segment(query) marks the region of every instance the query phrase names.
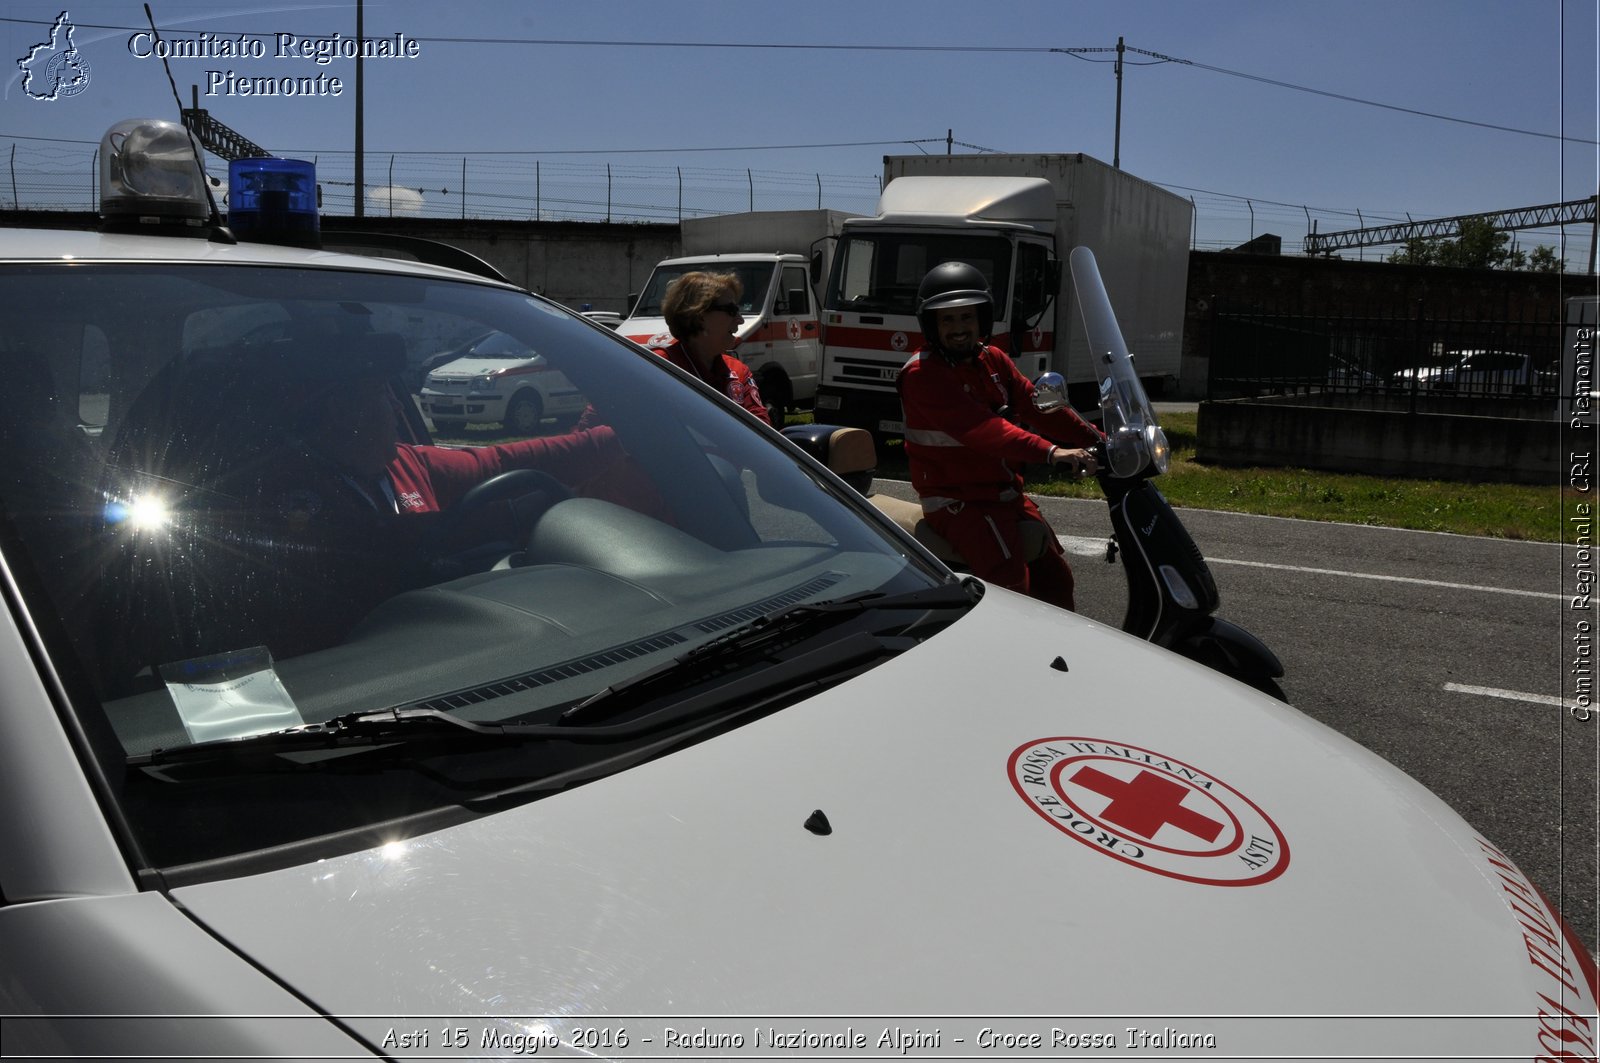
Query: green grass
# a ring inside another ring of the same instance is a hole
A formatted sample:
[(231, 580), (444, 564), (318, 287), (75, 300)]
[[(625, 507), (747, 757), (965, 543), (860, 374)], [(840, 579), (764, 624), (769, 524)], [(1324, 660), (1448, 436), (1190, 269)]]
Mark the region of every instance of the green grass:
[[(1563, 520), (1561, 492), (1555, 487), (1384, 478), (1287, 468), (1233, 468), (1200, 464), (1195, 461), (1196, 413), (1167, 413), (1161, 419), (1174, 451), (1170, 471), (1157, 480), (1162, 493), (1176, 506), (1535, 541), (1561, 541)], [(1043, 496), (1100, 498), (1097, 484), (1057, 479), (1047, 468), (1030, 469), (1029, 492)], [(904, 456), (896, 441), (879, 453), (879, 477), (907, 479)]]

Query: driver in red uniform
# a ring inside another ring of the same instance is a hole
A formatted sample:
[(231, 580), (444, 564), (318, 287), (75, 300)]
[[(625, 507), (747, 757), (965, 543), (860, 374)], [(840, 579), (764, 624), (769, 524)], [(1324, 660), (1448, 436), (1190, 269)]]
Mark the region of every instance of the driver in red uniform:
[(1075, 476), (1091, 475), (1099, 468), (1089, 448), (1100, 441), (1100, 434), (1068, 406), (1046, 413), (1034, 407), (1033, 388), (1006, 354), (986, 342), (993, 327), (994, 301), (980, 270), (964, 262), (946, 262), (929, 271), (919, 287), (919, 320), (926, 342), (899, 372), (898, 387), (904, 412), (904, 437), (911, 478), (929, 526), (953, 545), (977, 577), (1070, 610), (1075, 608), (1073, 576), (1060, 543), (1035, 504), (1024, 493), (1020, 465), (1031, 462), (1066, 468)]
[[(471, 572), (484, 558), (513, 551), (539, 513), (622, 460), (626, 453), (612, 428), (605, 426), (492, 446), (459, 449), (400, 443), (397, 410), (387, 381), (404, 366), (403, 355), (357, 336), (337, 356), (320, 348), (285, 348), (280, 359), (266, 359), (253, 376), (228, 365), (226, 376), (197, 375), (194, 387), (180, 381), (171, 389), (181, 397), (171, 413), (121, 444), (120, 461), (187, 490), (181, 518), (173, 520), (174, 547), (163, 552), (163, 564), (134, 567), (124, 611), (109, 620), (127, 636), (128, 669), (264, 643), (277, 658), (337, 645), (378, 604), (397, 594)], [(521, 469), (545, 474), (481, 504), (461, 505), (471, 488), (503, 472)], [(139, 566), (141, 555), (130, 554), (119, 563)]]

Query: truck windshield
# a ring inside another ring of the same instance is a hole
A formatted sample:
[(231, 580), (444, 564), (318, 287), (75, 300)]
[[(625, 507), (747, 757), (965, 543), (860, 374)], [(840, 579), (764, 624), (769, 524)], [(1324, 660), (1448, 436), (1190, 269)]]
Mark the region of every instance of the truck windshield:
[(710, 262), (688, 262), (659, 266), (653, 273), (631, 316), (637, 318), (662, 317), (662, 302), (668, 287), (676, 280), (688, 272), (701, 271), (716, 273), (733, 273), (742, 284), (741, 313), (748, 316), (758, 311), (763, 306), (775, 267), (773, 262)]
[(1011, 243), (1003, 237), (960, 235), (930, 232), (857, 233), (842, 239), (830, 280), (825, 305), (827, 310), (909, 315), (917, 313), (917, 291), (923, 277), (932, 267), (948, 261), (961, 261), (973, 265), (986, 276), (995, 299), (997, 320), (1005, 317), (1011, 265)]

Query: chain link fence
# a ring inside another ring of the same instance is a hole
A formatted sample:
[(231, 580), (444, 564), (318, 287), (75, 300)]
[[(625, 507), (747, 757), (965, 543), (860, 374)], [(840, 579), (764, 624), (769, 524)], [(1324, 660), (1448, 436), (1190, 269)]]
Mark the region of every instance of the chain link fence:
[(1374, 302), (1361, 309), (1296, 307), (1264, 309), (1219, 299), (1212, 306), (1208, 394), (1211, 399), (1272, 395), (1387, 397), (1397, 412), (1417, 412), (1423, 402), (1436, 411), (1443, 401), (1481, 400), (1508, 405), (1531, 400), (1553, 408), (1560, 370), (1561, 322), (1545, 306), (1491, 305), (1459, 299)]
[[(672, 222), (683, 218), (755, 210), (786, 210), (824, 207), (863, 214), (874, 212), (881, 182), (877, 176), (823, 174), (748, 168), (656, 166), (496, 155), (368, 154), (364, 162), (365, 214), (375, 216), (625, 222)], [(7, 148), (9, 168), (0, 203), (23, 210), (94, 210), (98, 208), (98, 151), (88, 146), (13, 142)], [(356, 186), (353, 152), (314, 155), (325, 214), (345, 216), (355, 214)], [(208, 173), (226, 183), (226, 162), (209, 156)]]

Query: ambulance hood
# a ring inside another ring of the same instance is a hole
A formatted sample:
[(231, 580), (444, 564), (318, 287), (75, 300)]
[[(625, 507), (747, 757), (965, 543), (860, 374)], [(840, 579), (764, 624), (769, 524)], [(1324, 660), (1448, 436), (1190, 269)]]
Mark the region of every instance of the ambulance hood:
[(1215, 1045), (1229, 1056), (1347, 1055), (1371, 1058), (1537, 1056), (1559, 1009), (1593, 1014), (1595, 992), (1559, 922), (1518, 870), (1430, 792), (1374, 755), (1287, 706), (1099, 624), (993, 589), (970, 614), (941, 634), (863, 676), (768, 717), (609, 778), (453, 828), (297, 868), (177, 889), (172, 895), (194, 919), (311, 1004), (395, 1055), (438, 1055), (441, 1026), (462, 1029), (483, 1055), (504, 1037), (625, 1030), (628, 1052), (593, 1044), (599, 1055), (664, 1052), (671, 1038), (736, 1032), (749, 1055), (753, 1031), (805, 1034), (804, 1054), (841, 1055), (814, 1037), (939, 1036), (944, 1052), (970, 1053), (988, 1029), (1146, 1040), (1145, 1049)]
[(529, 357), (478, 357), (470, 356), (456, 359), (432, 371), (429, 376), (470, 378), (515, 369), (522, 369), (547, 364), (542, 356), (534, 355)]

